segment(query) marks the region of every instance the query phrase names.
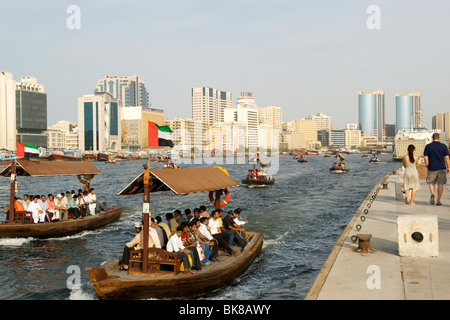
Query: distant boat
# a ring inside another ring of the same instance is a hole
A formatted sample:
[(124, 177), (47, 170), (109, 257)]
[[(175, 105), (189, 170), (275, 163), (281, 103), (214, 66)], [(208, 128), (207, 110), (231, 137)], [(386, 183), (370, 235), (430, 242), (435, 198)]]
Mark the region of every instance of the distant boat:
[(304, 163), (308, 162), (306, 158), (302, 155), (298, 158), (297, 162), (302, 163)]
[[(265, 160), (267, 159), (262, 159), (258, 152), (257, 158), (253, 159), (253, 171), (251, 168), (248, 172), (247, 177), (242, 180), (242, 184), (250, 186), (267, 186), (272, 185), (276, 182), (272, 175), (268, 174), (262, 169), (270, 164)], [(256, 169), (256, 165), (257, 161), (261, 167), (261, 169)]]
[(373, 155), (373, 156), (369, 161), (369, 163), (380, 163), (381, 161), (377, 156), (375, 152)]
[(334, 156), (336, 157), (336, 161), (329, 170), (330, 170), (331, 173), (344, 173), (350, 171), (349, 167), (348, 169), (344, 162), (345, 158), (339, 153), (338, 153)]
[(97, 156), (97, 161), (107, 161), (109, 158), (108, 154), (100, 153), (98, 153)]

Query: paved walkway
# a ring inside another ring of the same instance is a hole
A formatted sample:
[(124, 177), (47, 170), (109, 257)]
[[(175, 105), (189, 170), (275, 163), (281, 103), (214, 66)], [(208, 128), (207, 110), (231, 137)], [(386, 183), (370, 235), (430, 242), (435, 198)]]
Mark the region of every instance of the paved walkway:
[[(337, 299), (346, 300), (433, 300), (450, 299), (450, 187), (445, 185), (442, 206), (431, 205), (429, 201), (430, 197), (430, 192), (427, 184), (422, 179), (421, 187), (416, 196), (416, 205), (412, 206), (405, 204), (403, 199), (397, 201), (395, 184), (399, 182), (399, 177), (396, 173), (384, 178), (389, 189), (383, 189), (381, 183), (376, 186), (361, 205), (338, 241), (312, 287), (306, 299), (329, 300)], [(397, 217), (404, 215), (436, 215), (438, 219), (439, 257), (400, 257), (398, 253), (397, 228)], [(352, 242), (352, 236), (358, 234), (371, 234), (370, 246), (376, 251), (370, 253), (358, 253), (358, 240)], [(373, 193), (376, 193), (375, 199), (370, 202)], [(355, 229), (358, 225), (362, 226), (360, 230)], [(363, 222), (361, 216), (366, 218)]]

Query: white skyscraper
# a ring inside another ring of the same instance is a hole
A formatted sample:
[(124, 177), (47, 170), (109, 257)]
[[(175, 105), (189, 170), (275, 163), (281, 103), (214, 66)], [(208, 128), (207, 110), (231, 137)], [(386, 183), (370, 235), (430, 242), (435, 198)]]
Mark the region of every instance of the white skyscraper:
[(136, 74), (129, 76), (106, 76), (98, 80), (98, 82), (93, 92), (106, 92), (116, 99), (120, 107), (141, 106), (146, 107), (150, 106), (149, 95), (145, 82)]
[(216, 122), (224, 122), (224, 109), (232, 106), (231, 92), (224, 91), (216, 89), (209, 87), (196, 87), (192, 89), (192, 119), (195, 121), (199, 121), (210, 125)]
[(10, 150), (16, 150), (16, 82), (13, 78), (12, 74), (8, 72), (0, 72), (0, 148), (4, 148)]
[(318, 113), (315, 115), (311, 115), (306, 118), (306, 120), (312, 120), (316, 121), (317, 125), (317, 130), (331, 130), (332, 128), (331, 119), (332, 118), (322, 113)]
[(230, 108), (226, 108), (224, 112), (224, 122), (239, 122), (245, 124), (246, 132), (245, 131), (246, 139), (246, 148), (258, 148), (258, 133), (259, 115), (259, 111), (252, 96), (252, 92), (243, 92), (239, 98), (238, 98), (236, 106)]

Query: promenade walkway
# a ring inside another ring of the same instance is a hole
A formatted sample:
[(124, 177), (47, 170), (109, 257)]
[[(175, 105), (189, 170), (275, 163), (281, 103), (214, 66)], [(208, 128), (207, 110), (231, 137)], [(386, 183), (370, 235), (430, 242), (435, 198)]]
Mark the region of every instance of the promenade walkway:
[[(450, 299), (450, 186), (445, 186), (441, 206), (431, 205), (429, 188), (425, 181), (421, 179), (421, 189), (417, 193), (415, 206), (405, 204), (403, 200), (397, 200), (395, 184), (399, 182), (399, 174), (392, 174), (384, 178), (389, 189), (383, 189), (382, 183), (377, 184), (361, 205), (339, 239), (306, 297), (307, 300), (421, 300), (435, 300)], [(436, 215), (438, 219), (439, 257), (400, 257), (398, 253), (397, 228), (397, 217), (404, 215)], [(375, 252), (367, 253), (358, 253), (358, 240), (352, 242), (352, 237), (358, 234), (371, 234), (370, 246)], [(369, 202), (375, 192), (375, 199)], [(358, 225), (362, 226), (360, 230), (355, 229)]]

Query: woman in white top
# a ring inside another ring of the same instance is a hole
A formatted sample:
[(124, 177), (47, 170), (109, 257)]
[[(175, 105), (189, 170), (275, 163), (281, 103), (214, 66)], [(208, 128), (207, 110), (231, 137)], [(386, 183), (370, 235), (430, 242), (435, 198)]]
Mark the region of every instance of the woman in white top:
[[(405, 204), (415, 205), (414, 200), (416, 193), (420, 188), (420, 182), (418, 173), (417, 169), (418, 163), (418, 156), (415, 156), (414, 153), (415, 148), (414, 145), (409, 145), (407, 151), (408, 149), (408, 154), (403, 157), (402, 163), (405, 168), (404, 175)], [(411, 189), (411, 198), (408, 202), (409, 193)]]

